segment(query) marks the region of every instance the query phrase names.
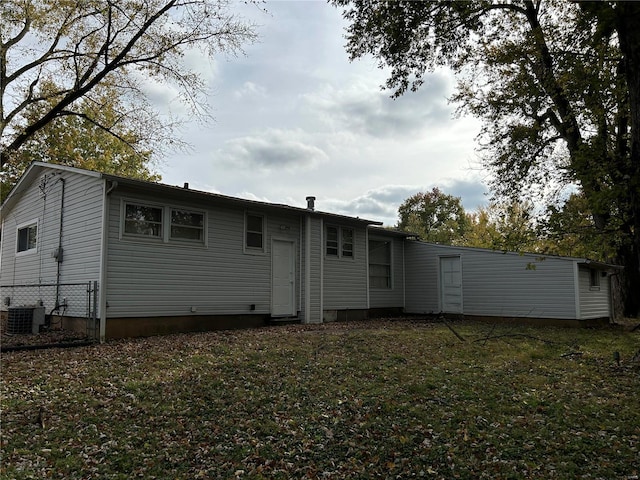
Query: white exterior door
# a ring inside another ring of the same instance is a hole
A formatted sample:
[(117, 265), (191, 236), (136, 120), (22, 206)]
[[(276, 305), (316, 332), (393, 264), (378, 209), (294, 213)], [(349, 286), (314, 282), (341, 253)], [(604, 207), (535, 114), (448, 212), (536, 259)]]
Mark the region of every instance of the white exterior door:
[(277, 317), (296, 316), (295, 293), (295, 244), (291, 241), (273, 240), (272, 245), (272, 274), (271, 315)]
[(454, 257), (440, 257), (440, 280), (441, 302), (441, 310), (446, 313), (463, 313), (462, 294), (462, 283), (461, 260), (459, 256)]

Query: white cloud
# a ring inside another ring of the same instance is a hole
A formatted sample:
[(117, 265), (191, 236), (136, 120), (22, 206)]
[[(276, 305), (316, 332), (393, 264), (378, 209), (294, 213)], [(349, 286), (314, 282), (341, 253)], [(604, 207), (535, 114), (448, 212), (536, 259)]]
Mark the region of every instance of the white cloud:
[(269, 129), (259, 133), (227, 141), (222, 149), (217, 151), (215, 155), (215, 161), (229, 167), (238, 169), (255, 168), (268, 171), (279, 169), (297, 169), (313, 167), (328, 160), (327, 154), (318, 147), (305, 142), (303, 132), (274, 129)]
[(238, 99), (243, 98), (250, 97), (248, 98), (257, 97), (266, 97), (267, 93), (266, 88), (262, 86), (250, 81), (246, 81), (241, 88), (234, 91), (233, 93), (234, 97)]

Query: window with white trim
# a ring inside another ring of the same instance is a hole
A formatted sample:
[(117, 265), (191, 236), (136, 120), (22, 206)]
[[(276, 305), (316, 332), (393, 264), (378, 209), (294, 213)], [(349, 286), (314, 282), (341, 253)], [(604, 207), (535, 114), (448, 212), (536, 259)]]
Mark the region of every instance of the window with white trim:
[(179, 209), (171, 209), (170, 238), (172, 240), (179, 240), (200, 242), (204, 242), (204, 214), (202, 213)]
[(353, 258), (354, 254), (354, 230), (351, 228), (331, 226), (330, 225), (325, 228), (325, 251), (326, 255), (332, 257)]
[(601, 273), (597, 269), (591, 268), (589, 270), (590, 279), (590, 283), (589, 284), (590, 290), (599, 290), (600, 288), (600, 279)]
[(349, 228), (344, 228), (344, 226), (341, 230), (342, 238), (342, 248), (341, 253), (342, 257), (348, 257), (353, 258), (354, 250), (354, 233), (353, 229)]
[(258, 251), (264, 251), (264, 217), (261, 215), (246, 213), (245, 216), (245, 248), (248, 249)]
[(391, 268), (391, 241), (387, 240), (383, 240), (369, 239), (369, 282), (370, 288), (380, 288), (389, 289), (392, 287)]
[(162, 238), (163, 230), (163, 208), (161, 207), (131, 203), (125, 203), (124, 222), (124, 233), (128, 235), (156, 238)]
[(37, 250), (37, 221), (17, 227), (17, 246), (16, 250), (18, 254), (19, 253), (33, 251)]

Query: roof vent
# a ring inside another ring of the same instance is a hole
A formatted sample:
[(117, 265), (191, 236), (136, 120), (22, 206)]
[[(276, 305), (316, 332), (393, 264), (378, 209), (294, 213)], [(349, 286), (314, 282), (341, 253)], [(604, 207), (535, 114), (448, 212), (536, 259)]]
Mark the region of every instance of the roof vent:
[(307, 209), (313, 211), (315, 207), (315, 203), (316, 197), (312, 196), (308, 196), (306, 197), (307, 205)]
[(184, 189), (189, 189), (189, 183), (187, 182), (185, 182), (183, 186)]

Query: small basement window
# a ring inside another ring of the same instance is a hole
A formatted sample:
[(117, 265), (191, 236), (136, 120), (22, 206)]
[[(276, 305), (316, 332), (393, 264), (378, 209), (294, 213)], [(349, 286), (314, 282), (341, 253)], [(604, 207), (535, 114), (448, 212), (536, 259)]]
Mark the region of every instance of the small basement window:
[(138, 236), (149, 237), (162, 238), (162, 227), (163, 209), (160, 207), (129, 203), (125, 203), (125, 210), (124, 230), (125, 234)]
[(37, 221), (17, 228), (17, 253), (26, 252), (32, 251), (37, 249)]

